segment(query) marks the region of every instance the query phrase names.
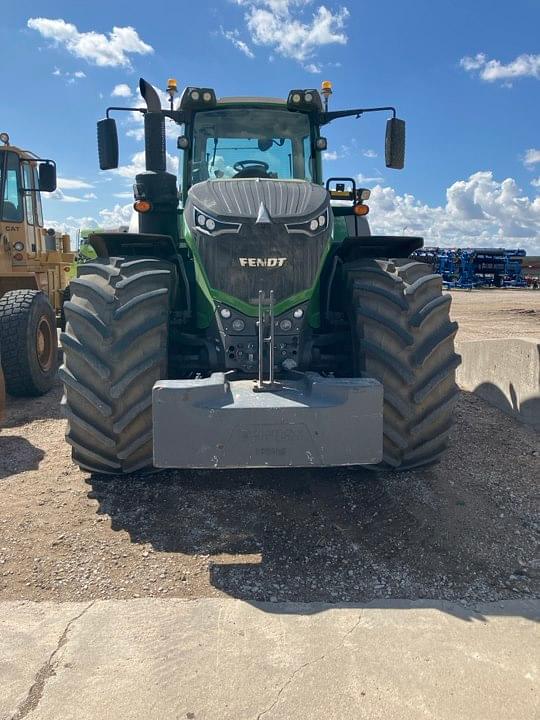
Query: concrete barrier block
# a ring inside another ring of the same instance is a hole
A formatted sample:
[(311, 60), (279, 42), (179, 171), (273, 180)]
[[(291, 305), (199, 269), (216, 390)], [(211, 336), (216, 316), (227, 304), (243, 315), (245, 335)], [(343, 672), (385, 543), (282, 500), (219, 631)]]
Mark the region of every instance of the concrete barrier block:
[(460, 343), (458, 350), (462, 356), (462, 364), (458, 370), (457, 381), (462, 389), (473, 392), (505, 412), (516, 417), (540, 432), (540, 339), (528, 338), (505, 338), (503, 339), (487, 339)]

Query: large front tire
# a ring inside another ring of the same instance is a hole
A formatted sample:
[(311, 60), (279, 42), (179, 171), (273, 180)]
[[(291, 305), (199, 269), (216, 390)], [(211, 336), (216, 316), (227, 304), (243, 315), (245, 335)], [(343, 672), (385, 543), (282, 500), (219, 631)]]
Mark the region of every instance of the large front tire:
[(73, 459), (83, 470), (108, 474), (124, 474), (151, 467), (153, 459), (152, 426), (152, 389), (155, 382), (167, 377), (167, 358), (169, 299), (173, 287), (174, 265), (155, 259), (125, 258), (98, 259), (79, 267), (80, 277), (71, 281), (71, 299), (65, 303), (66, 331), (60, 336), (64, 352), (64, 364), (59, 371), (66, 392), (63, 401), (68, 422), (66, 439), (72, 446)]
[(445, 449), (452, 424), (453, 408), (458, 391), (454, 375), (461, 358), (454, 352), (454, 339), (458, 324), (450, 321), (449, 312), (451, 297), (442, 293), (442, 279), (424, 263), (409, 261), (365, 260), (345, 266), (346, 303), (351, 325), (355, 374), (380, 380), (384, 388), (384, 466), (404, 470), (430, 464), (438, 460)]
[(39, 396), (49, 391), (54, 384), (58, 367), (58, 345), (55, 313), (46, 295), (41, 291), (26, 289), (7, 291), (0, 299), (0, 343), (2, 347), (2, 363), (7, 393), (16, 396)]

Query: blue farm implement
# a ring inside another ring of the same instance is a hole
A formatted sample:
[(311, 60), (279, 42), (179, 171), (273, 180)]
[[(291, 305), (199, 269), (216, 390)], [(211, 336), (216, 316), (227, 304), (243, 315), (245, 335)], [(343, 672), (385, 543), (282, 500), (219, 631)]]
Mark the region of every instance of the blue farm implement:
[(413, 253), (414, 258), (430, 265), (436, 273), (442, 275), (444, 285), (449, 288), (471, 289), (477, 287), (526, 287), (527, 283), (523, 274), (522, 263), (527, 251), (520, 249), (484, 248), (448, 248), (426, 247)]

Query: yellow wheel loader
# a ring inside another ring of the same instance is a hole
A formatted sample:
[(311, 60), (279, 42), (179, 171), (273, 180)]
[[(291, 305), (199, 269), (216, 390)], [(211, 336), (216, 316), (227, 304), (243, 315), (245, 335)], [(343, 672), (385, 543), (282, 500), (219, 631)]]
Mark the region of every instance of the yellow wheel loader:
[(0, 133), (0, 340), (1, 366), (5, 380), (5, 388), (9, 394), (20, 396), (42, 395), (50, 389), (56, 376), (58, 360), (57, 326), (60, 322), (61, 312), (74, 254), (70, 252), (69, 236), (44, 228), (40, 191), (53, 192), (56, 188), (56, 166), (53, 160), (40, 158), (31, 152), (12, 145), (7, 133)]

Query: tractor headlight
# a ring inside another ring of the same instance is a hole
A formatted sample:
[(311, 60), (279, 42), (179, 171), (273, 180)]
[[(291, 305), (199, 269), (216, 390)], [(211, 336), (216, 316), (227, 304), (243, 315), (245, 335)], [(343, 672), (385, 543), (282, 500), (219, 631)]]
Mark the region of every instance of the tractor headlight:
[(318, 91), (315, 89), (293, 89), (288, 93), (287, 106), (289, 110), (298, 110), (304, 112), (322, 112), (323, 108), (321, 98)]
[(210, 235), (218, 235), (224, 233), (238, 233), (241, 227), (241, 223), (231, 223), (218, 220), (195, 208), (194, 211), (194, 217), (196, 228), (200, 231)]
[(179, 110), (191, 112), (202, 109), (202, 108), (207, 109), (215, 107), (217, 103), (216, 95), (214, 90), (209, 88), (186, 87), (180, 99)]
[(327, 229), (329, 222), (329, 213), (327, 209), (325, 212), (307, 221), (300, 223), (292, 223), (286, 224), (287, 233), (301, 233), (309, 235), (315, 234)]

